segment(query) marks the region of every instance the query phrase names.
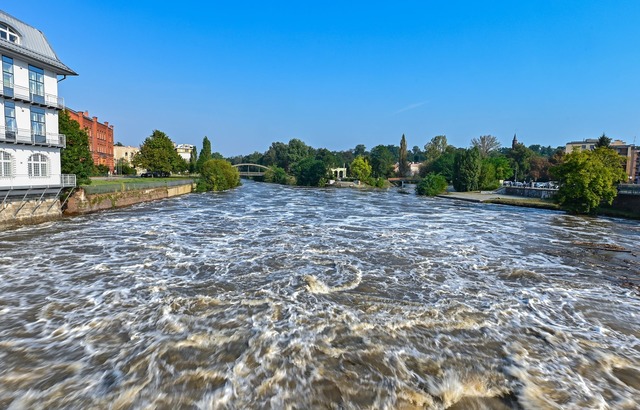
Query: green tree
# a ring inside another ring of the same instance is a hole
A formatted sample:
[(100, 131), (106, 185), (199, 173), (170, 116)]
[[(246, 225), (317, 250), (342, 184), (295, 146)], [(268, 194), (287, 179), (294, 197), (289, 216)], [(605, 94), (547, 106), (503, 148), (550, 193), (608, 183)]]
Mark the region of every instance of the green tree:
[(523, 145), (525, 144), (518, 143), (511, 149), (509, 151), (507, 156), (511, 159), (512, 168), (516, 171), (514, 177), (516, 181), (519, 180), (524, 179), (526, 175), (528, 175), (530, 168), (530, 160), (534, 153), (528, 148)]
[(326, 181), (325, 179), (327, 175), (327, 169), (322, 161), (317, 160), (312, 157), (308, 157), (298, 162), (297, 162), (293, 168), (296, 179), (296, 184), (303, 186), (323, 186)]
[(362, 156), (358, 156), (352, 161), (350, 168), (350, 172), (353, 177), (357, 179), (362, 181), (366, 181), (370, 178), (372, 170), (371, 166), (366, 159)]
[(299, 139), (295, 138), (291, 139), (287, 145), (287, 149), (286, 153), (287, 163), (288, 168), (284, 169), (290, 169), (295, 164), (310, 156), (311, 150), (309, 146)]
[(66, 146), (61, 151), (61, 172), (64, 174), (75, 174), (77, 185), (88, 185), (92, 183), (90, 177), (93, 171), (94, 165), (92, 157), (89, 148), (89, 143), (88, 136), (85, 130), (81, 129), (78, 122), (70, 118), (66, 110), (60, 113), (58, 117), (59, 125), (59, 132), (66, 136)]
[(451, 146), (448, 146), (445, 152), (432, 162), (424, 162), (420, 170), (420, 175), (424, 177), (430, 173), (435, 173), (443, 175), (449, 182), (453, 182), (454, 172), (454, 164), (457, 151), (459, 150), (463, 151), (463, 149), (457, 149)]
[(496, 170), (494, 164), (486, 158), (482, 158), (481, 161), (481, 169), (479, 178), (478, 182), (478, 186), (480, 190), (492, 190), (497, 189), (500, 185), (496, 176)]
[(364, 157), (367, 156), (367, 153), (365, 145), (361, 144), (357, 144), (353, 151), (353, 156), (355, 157), (360, 156)]
[(117, 174), (122, 175), (136, 175), (136, 170), (123, 158), (121, 158), (116, 161), (115, 168)]
[(479, 150), (476, 147), (459, 151), (456, 155), (454, 162), (454, 171), (453, 184), (455, 189), (461, 192), (478, 190), (479, 186), (479, 181), (481, 173), (481, 162)]
[(407, 146), (406, 141), (404, 133), (401, 138), (399, 153), (398, 172), (400, 177), (407, 177), (410, 173), (410, 168), (409, 164), (407, 160)]
[(195, 173), (198, 167), (198, 148), (194, 145), (192, 151), (191, 149), (191, 154), (189, 157), (189, 173), (191, 174)]
[(603, 133), (601, 137), (600, 136), (595, 146), (596, 148), (600, 147), (609, 148), (611, 143), (611, 138), (608, 137)]
[(196, 172), (200, 172), (202, 167), (204, 163), (212, 159), (211, 143), (207, 136), (204, 136), (202, 144), (202, 148), (196, 162)]
[(222, 191), (234, 188), (240, 185), (240, 179), (238, 170), (229, 162), (221, 159), (210, 159), (201, 166), (200, 173), (200, 177), (198, 180), (196, 189), (198, 192), (213, 191)]
[(264, 178), (265, 182), (273, 183), (285, 185), (289, 184), (290, 179), (285, 170), (284, 169), (274, 165), (272, 165), (265, 171)]
[(315, 159), (322, 161), (327, 169), (334, 168), (338, 166), (339, 164), (338, 160), (335, 154), (325, 148), (321, 148), (316, 151)]
[(264, 155), (264, 165), (268, 166), (275, 165), (284, 169), (289, 173), (288, 152), (288, 145), (281, 142), (273, 142), (270, 147)]
[(611, 204), (617, 195), (617, 189), (616, 184), (625, 181), (627, 177), (622, 168), (622, 159), (614, 149), (600, 147), (590, 151), (573, 151), (569, 154), (565, 155), (562, 162), (551, 169), (551, 173), (561, 186), (555, 198), (557, 202), (570, 212), (590, 214), (595, 213), (602, 204)]
[(164, 133), (158, 130), (154, 130), (151, 136), (147, 137), (141, 146), (139, 151), (133, 158), (133, 165), (139, 167), (154, 171), (173, 172), (178, 172), (185, 167), (186, 163), (174, 149), (174, 145), (170, 138)]
[(424, 154), (426, 158), (424, 162), (428, 163), (432, 162), (438, 159), (446, 150), (448, 146), (447, 139), (445, 135), (440, 135), (431, 139), (424, 147), (425, 150)]
[(419, 147), (420, 146), (414, 146), (412, 149), (412, 162), (417, 162), (415, 163), (423, 162), (426, 158), (423, 153)]
[(486, 160), (493, 164), (495, 171), (495, 176), (497, 180), (501, 180), (503, 181), (508, 179), (512, 177), (514, 173), (512, 167), (511, 169), (509, 159), (500, 154), (489, 158)]
[(378, 145), (371, 150), (370, 155), (370, 162), (372, 169), (372, 173), (373, 177), (380, 178), (386, 178), (390, 176), (393, 172), (395, 160), (392, 154), (386, 146), (382, 145)]
[(419, 195), (433, 196), (438, 195), (445, 192), (447, 185), (447, 181), (445, 177), (439, 174), (431, 173), (426, 175), (426, 177), (421, 180), (416, 187), (416, 194)]

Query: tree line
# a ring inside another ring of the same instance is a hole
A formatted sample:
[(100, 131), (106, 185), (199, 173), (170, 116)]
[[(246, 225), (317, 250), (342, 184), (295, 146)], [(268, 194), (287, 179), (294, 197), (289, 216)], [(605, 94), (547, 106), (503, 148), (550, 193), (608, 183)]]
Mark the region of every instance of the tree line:
[[(458, 191), (494, 190), (502, 181), (543, 182), (554, 180), (560, 185), (557, 201), (571, 212), (592, 213), (602, 204), (611, 204), (617, 193), (616, 184), (626, 180), (621, 158), (610, 147), (611, 139), (602, 134), (594, 151), (574, 151), (565, 156), (564, 147), (534, 145), (526, 146), (515, 139), (511, 147), (502, 147), (495, 136), (485, 135), (472, 139), (469, 147), (461, 148), (450, 145), (444, 135), (435, 136), (421, 148), (416, 145), (409, 151), (405, 136), (401, 137), (399, 145), (378, 145), (368, 150), (364, 144), (358, 144), (352, 150), (332, 151), (326, 148), (313, 148), (295, 137), (287, 143), (274, 141), (265, 152), (240, 155), (225, 159), (219, 152), (212, 152), (211, 141), (205, 135), (200, 151), (194, 147), (189, 161), (185, 161), (175, 150), (173, 142), (165, 133), (155, 129), (145, 140), (132, 160), (133, 166), (155, 171), (196, 174), (200, 176), (198, 187), (199, 191), (228, 189), (239, 185), (238, 171), (231, 165), (242, 163), (254, 163), (268, 167), (264, 177), (265, 181), (282, 184), (309, 186), (324, 186), (333, 176), (330, 170), (334, 168), (347, 168), (347, 176), (377, 187), (383, 187), (389, 177), (412, 177), (410, 163), (420, 163), (417, 193), (424, 195), (438, 195), (450, 184)], [(78, 184), (90, 184), (90, 176), (103, 171), (94, 165), (89, 150), (87, 133), (63, 111), (59, 117), (60, 132), (67, 136), (67, 146), (62, 151), (62, 173), (77, 174)]]

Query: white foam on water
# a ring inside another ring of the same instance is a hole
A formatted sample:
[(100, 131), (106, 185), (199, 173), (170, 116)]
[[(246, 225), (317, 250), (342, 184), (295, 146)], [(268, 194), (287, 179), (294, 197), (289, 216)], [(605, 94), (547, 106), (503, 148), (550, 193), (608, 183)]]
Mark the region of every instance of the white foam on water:
[[(52, 225), (0, 234), (3, 250), (0, 289), (0, 356), (10, 388), (0, 386), (0, 403), (24, 409), (52, 403), (59, 407), (110, 408), (255, 408), (266, 404), (280, 408), (399, 408), (403, 406), (442, 408), (470, 403), (497, 403), (525, 408), (634, 408), (640, 389), (633, 379), (640, 374), (640, 300), (631, 292), (616, 285), (615, 276), (629, 275), (634, 265), (620, 259), (574, 247), (573, 242), (600, 241), (630, 248), (640, 240), (640, 229), (620, 221), (573, 217), (554, 212), (468, 204), (375, 192), (307, 190), (248, 183), (239, 190), (225, 195), (197, 195), (62, 221)], [(53, 369), (51, 379), (34, 383), (30, 376), (45, 368)], [(33, 259), (22, 257), (26, 245), (35, 252)]]

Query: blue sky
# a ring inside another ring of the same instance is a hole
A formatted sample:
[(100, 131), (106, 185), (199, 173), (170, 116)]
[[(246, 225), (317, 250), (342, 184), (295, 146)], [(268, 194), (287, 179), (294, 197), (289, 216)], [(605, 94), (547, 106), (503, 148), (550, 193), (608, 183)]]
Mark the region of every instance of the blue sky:
[(409, 146), (422, 146), (434, 136), (445, 134), (452, 145), (469, 146), (471, 138), (491, 134), (508, 146), (515, 132), (523, 143), (559, 146), (570, 140), (598, 137), (602, 134), (632, 142), (640, 133), (640, 1), (546, 1), (340, 1), (204, 2), (192, 1), (92, 1), (57, 3), (46, 1), (4, 0), (0, 8), (44, 32), (61, 60), (80, 74), (60, 83), (60, 92), (70, 109), (83, 110), (115, 125), (115, 139), (125, 144), (139, 145), (155, 128), (165, 132), (176, 142), (200, 145), (205, 134), (211, 139), (214, 150), (228, 156), (266, 150), (272, 142), (298, 138), (315, 147), (341, 151), (363, 143), (368, 149), (379, 144), (398, 144), (403, 133)]

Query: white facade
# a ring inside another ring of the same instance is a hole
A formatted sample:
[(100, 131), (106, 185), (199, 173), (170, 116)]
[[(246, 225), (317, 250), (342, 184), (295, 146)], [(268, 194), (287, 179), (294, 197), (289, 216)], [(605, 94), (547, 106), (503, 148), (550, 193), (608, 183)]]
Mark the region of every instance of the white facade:
[(59, 133), (58, 112), (65, 107), (63, 100), (58, 97), (58, 76), (75, 75), (77, 74), (60, 62), (43, 33), (0, 10), (0, 35), (4, 31), (13, 35), (0, 37), (0, 47), (2, 75), (2, 83), (0, 87), (0, 112), (2, 116), (0, 123), (0, 191), (25, 190), (36, 188), (54, 188), (71, 185), (75, 178), (61, 175), (60, 151), (66, 144), (65, 136)]
[(190, 144), (175, 144), (174, 142), (174, 146), (177, 153), (188, 163), (189, 163), (191, 156), (191, 154), (195, 146)]

